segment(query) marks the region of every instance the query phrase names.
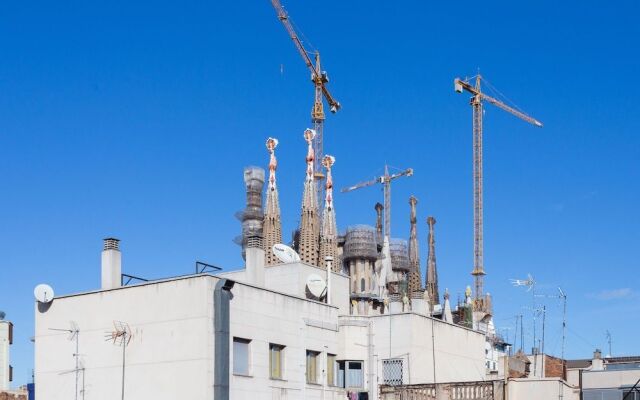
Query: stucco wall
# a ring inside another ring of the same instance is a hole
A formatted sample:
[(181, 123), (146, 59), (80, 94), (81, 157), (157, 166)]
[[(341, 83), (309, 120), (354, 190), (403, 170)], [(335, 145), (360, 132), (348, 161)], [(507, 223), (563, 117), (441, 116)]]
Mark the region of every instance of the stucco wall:
[(625, 386), (633, 386), (640, 378), (640, 369), (631, 369), (629, 370), (614, 370), (592, 371), (584, 370), (582, 376), (582, 383), (583, 389), (614, 388), (619, 388)]
[(508, 399), (521, 400), (579, 400), (581, 391), (577, 388), (572, 388), (560, 379), (552, 378), (544, 378), (534, 379), (520, 378), (518, 379), (510, 379), (507, 386), (508, 394)]
[[(234, 297), (231, 302), (231, 332), (233, 336), (251, 340), (250, 347), (250, 365), (249, 376), (231, 375), (231, 400), (245, 400), (290, 398), (321, 399), (324, 391), (324, 399), (343, 398), (344, 394), (342, 390), (325, 385), (326, 380), (325, 369), (327, 354), (339, 354), (337, 319), (338, 309), (324, 304), (268, 291), (245, 285), (237, 284), (233, 290)], [(284, 368), (282, 380), (269, 379), (269, 343), (286, 346), (284, 350)], [(306, 353), (307, 349), (320, 353), (318, 376), (320, 384), (306, 384)]]
[(79, 353), (85, 369), (85, 397), (97, 400), (110, 400), (120, 397), (122, 376), (122, 348), (105, 339), (114, 329), (114, 320), (128, 323), (133, 333), (132, 339), (126, 349), (126, 372), (125, 389), (127, 398), (141, 399), (212, 398), (213, 349), (212, 292), (215, 278), (203, 276), (198, 278), (182, 279), (54, 299), (47, 311), (35, 310), (35, 383), (37, 399), (66, 400), (74, 398), (75, 385), (74, 360), (75, 340), (68, 340), (69, 333), (49, 330), (50, 328), (68, 329), (72, 320), (79, 326)]

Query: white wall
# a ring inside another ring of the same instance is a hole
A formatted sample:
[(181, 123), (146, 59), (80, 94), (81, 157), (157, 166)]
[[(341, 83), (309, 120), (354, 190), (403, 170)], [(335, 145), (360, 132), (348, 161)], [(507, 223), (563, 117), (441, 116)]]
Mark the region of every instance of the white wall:
[(10, 372), (10, 347), (9, 338), (10, 324), (8, 321), (0, 320), (0, 391), (9, 390), (10, 388), (9, 376)]
[(625, 386), (633, 386), (640, 378), (640, 369), (630, 369), (628, 370), (610, 370), (592, 371), (584, 370), (582, 376), (582, 385), (583, 389), (614, 388), (619, 388)]
[[(213, 399), (214, 365), (213, 291), (217, 278), (205, 274), (109, 290), (56, 298), (45, 312), (36, 311), (35, 346), (35, 380), (38, 399), (65, 400), (74, 398), (75, 385), (74, 360), (75, 342), (67, 340), (68, 333), (52, 331), (48, 328), (68, 328), (73, 320), (80, 329), (79, 353), (86, 368), (85, 383), (87, 399), (110, 400), (121, 396), (122, 350), (104, 339), (113, 329), (113, 320), (128, 322), (134, 335), (126, 351), (126, 397), (136, 399)], [(338, 355), (338, 308), (321, 303), (237, 282), (232, 290), (233, 297), (230, 303), (231, 335), (252, 340), (250, 347), (250, 377), (232, 375), (230, 393), (233, 400), (269, 400), (282, 398), (331, 399), (344, 398), (344, 391), (326, 385), (306, 384), (306, 350), (320, 351), (319, 382), (325, 382), (326, 353)], [(269, 343), (285, 345), (284, 380), (274, 380), (269, 378)], [(233, 345), (229, 351), (233, 360)]]
[(579, 388), (573, 388), (563, 381), (557, 378), (539, 378), (535, 379), (525, 378), (509, 379), (507, 387), (509, 400), (579, 400), (580, 396), (580, 392)]
[[(339, 355), (338, 332), (338, 308), (294, 296), (281, 294), (247, 285), (236, 284), (232, 291), (234, 296), (231, 302), (231, 332), (233, 336), (251, 340), (250, 347), (250, 363), (249, 376), (231, 375), (231, 400), (248, 400), (289, 398), (320, 399), (330, 399), (344, 398), (344, 391), (326, 385), (326, 377), (324, 373), (327, 353)], [(284, 368), (282, 380), (269, 379), (269, 343), (284, 345)], [(321, 352), (318, 371), (319, 384), (306, 384), (306, 354), (307, 350)]]
[(46, 313), (35, 310), (35, 378), (36, 396), (41, 399), (54, 400), (68, 400), (74, 398), (75, 384), (74, 361), (75, 342), (68, 340), (68, 333), (49, 330), (52, 328), (65, 329), (70, 327), (70, 321), (75, 321), (79, 328), (79, 352), (85, 368), (86, 399), (109, 400), (121, 397), (122, 349), (104, 338), (114, 330), (114, 320), (128, 323), (133, 333), (132, 339), (126, 350), (126, 376), (125, 387), (126, 397), (132, 399), (169, 399), (184, 398), (201, 399), (212, 398), (213, 374), (213, 303), (212, 294), (215, 278), (202, 276), (196, 278), (180, 279), (54, 299)]

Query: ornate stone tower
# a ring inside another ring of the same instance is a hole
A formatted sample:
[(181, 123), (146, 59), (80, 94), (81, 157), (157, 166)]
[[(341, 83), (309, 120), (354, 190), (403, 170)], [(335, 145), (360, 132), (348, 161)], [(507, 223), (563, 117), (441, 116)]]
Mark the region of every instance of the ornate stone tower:
[(268, 267), (280, 263), (274, 254), (272, 248), (274, 244), (282, 243), (281, 212), (280, 213), (279, 198), (276, 183), (276, 178), (277, 160), (275, 154), (275, 149), (278, 144), (278, 140), (274, 138), (268, 138), (266, 142), (266, 147), (270, 154), (269, 173), (266, 201), (266, 206), (264, 216), (263, 228), (264, 238), (265, 262)]
[(331, 169), (336, 160), (333, 156), (327, 155), (323, 158), (322, 163), (326, 170), (325, 201), (322, 224), (322, 230), (320, 238), (320, 266), (325, 269), (325, 257), (330, 256), (334, 261), (332, 265), (333, 272), (339, 272), (341, 269), (341, 263), (337, 256), (337, 235), (336, 218), (332, 195), (333, 195), (333, 186)]
[(320, 223), (318, 209), (318, 199), (316, 191), (316, 186), (314, 182), (314, 160), (313, 139), (315, 136), (315, 131), (311, 129), (305, 129), (304, 136), (308, 146), (306, 161), (307, 166), (304, 187), (300, 226), (300, 234), (298, 250), (302, 261), (312, 265), (318, 266), (319, 250)]
[(382, 227), (382, 214), (384, 207), (381, 203), (377, 202), (374, 207), (376, 212), (376, 237), (377, 245), (381, 247), (382, 247), (384, 242), (383, 238)]
[(435, 218), (430, 216), (426, 219), (429, 226), (428, 242), (429, 248), (425, 286), (429, 299), (430, 305), (440, 304), (438, 286), (438, 279), (436, 263), (435, 245), (434, 226), (436, 222)]
[(409, 253), (410, 268), (409, 279), (409, 293), (412, 293), (421, 289), (421, 284), (422, 280), (421, 275), (418, 243), (417, 234), (417, 225), (416, 206), (418, 202), (417, 198), (411, 195), (409, 202), (411, 208), (410, 221), (410, 230)]

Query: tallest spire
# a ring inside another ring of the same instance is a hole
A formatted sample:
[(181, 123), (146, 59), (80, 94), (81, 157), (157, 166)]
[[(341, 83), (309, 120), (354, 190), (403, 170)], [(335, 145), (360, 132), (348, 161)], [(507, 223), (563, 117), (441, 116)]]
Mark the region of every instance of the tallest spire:
[(410, 268), (409, 283), (409, 288), (410, 292), (416, 291), (421, 289), (421, 276), (419, 254), (417, 234), (417, 221), (416, 206), (418, 202), (417, 198), (414, 196), (410, 196), (409, 203), (411, 208), (410, 221), (410, 230), (409, 253)]
[(316, 186), (314, 179), (314, 165), (315, 155), (313, 147), (313, 142), (316, 132), (311, 129), (306, 129), (304, 133), (304, 137), (307, 144), (306, 170), (300, 226), (300, 236), (298, 249), (302, 261), (312, 265), (318, 265), (320, 228), (319, 230), (318, 201)]
[(270, 154), (269, 171), (269, 177), (267, 191), (266, 207), (264, 217), (263, 230), (264, 228), (264, 248), (266, 256), (266, 266), (276, 265), (279, 261), (273, 252), (272, 248), (274, 244), (282, 243), (281, 215), (279, 203), (279, 197), (276, 182), (276, 178), (277, 160), (275, 154), (275, 149), (278, 144), (278, 140), (270, 137), (266, 142), (267, 149)]
[(335, 158), (327, 154), (323, 159), (323, 165), (326, 170), (325, 203), (323, 214), (322, 229), (320, 240), (320, 263), (324, 268), (326, 257), (330, 257), (334, 260), (333, 267), (334, 272), (339, 272), (341, 264), (337, 259), (337, 235), (336, 218), (333, 200), (333, 186), (331, 169), (335, 162)]

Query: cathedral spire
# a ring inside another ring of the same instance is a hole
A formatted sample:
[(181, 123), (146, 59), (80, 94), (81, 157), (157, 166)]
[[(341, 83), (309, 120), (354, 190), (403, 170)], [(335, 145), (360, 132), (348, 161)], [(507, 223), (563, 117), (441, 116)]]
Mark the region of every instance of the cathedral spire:
[(429, 226), (428, 242), (429, 248), (425, 285), (429, 298), (430, 305), (440, 304), (438, 286), (438, 278), (436, 264), (435, 243), (434, 226), (436, 222), (435, 217), (430, 216), (426, 219)]
[(321, 265), (318, 261), (319, 253), (319, 238), (320, 234), (318, 208), (318, 200), (314, 178), (314, 162), (315, 156), (312, 143), (316, 133), (311, 129), (305, 129), (304, 136), (308, 146), (306, 161), (307, 166), (303, 197), (300, 227), (300, 236), (298, 250), (302, 261), (312, 265)]
[(419, 254), (417, 234), (417, 225), (416, 206), (418, 202), (417, 198), (414, 196), (410, 196), (409, 203), (411, 208), (410, 221), (410, 230), (409, 253), (410, 268), (409, 283), (409, 292), (411, 293), (421, 289), (421, 283), (422, 279), (421, 276)]
[(324, 268), (324, 261), (327, 256), (331, 257), (334, 261), (332, 269), (335, 273), (341, 270), (341, 264), (337, 258), (337, 234), (336, 217), (333, 202), (333, 186), (331, 169), (335, 162), (335, 157), (327, 155), (323, 158), (322, 163), (326, 170), (325, 202), (323, 214), (322, 229), (320, 239), (320, 265)]
[(276, 178), (277, 160), (275, 154), (275, 149), (278, 144), (278, 140), (270, 137), (266, 142), (266, 148), (270, 154), (269, 171), (269, 177), (267, 191), (266, 205), (263, 224), (264, 240), (264, 248), (266, 256), (266, 265), (271, 266), (279, 263), (279, 261), (273, 252), (272, 248), (274, 244), (282, 243), (281, 212), (280, 213), (279, 198), (276, 183)]

